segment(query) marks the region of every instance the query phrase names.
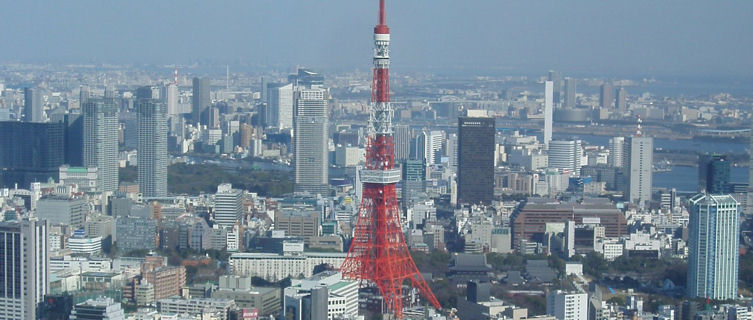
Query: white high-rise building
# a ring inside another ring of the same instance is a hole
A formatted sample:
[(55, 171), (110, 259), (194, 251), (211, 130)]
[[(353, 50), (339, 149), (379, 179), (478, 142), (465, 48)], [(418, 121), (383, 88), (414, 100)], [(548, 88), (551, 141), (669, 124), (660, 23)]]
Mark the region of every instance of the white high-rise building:
[(146, 197), (163, 197), (167, 195), (167, 168), (168, 164), (167, 141), (167, 121), (166, 106), (164, 103), (151, 99), (143, 99), (138, 102), (138, 173), (139, 191)]
[(294, 157), (295, 192), (308, 192), (327, 196), (329, 183), (328, 176), (329, 153), (328, 146), (328, 100), (329, 94), (326, 89), (318, 88), (307, 89), (302, 88), (295, 91), (295, 104)]
[(232, 228), (242, 217), (242, 194), (241, 190), (233, 189), (231, 184), (220, 184), (215, 195), (214, 215), (216, 223), (222, 227), (227, 227)]
[(553, 113), (553, 81), (545, 81), (545, 92), (544, 115), (544, 142), (545, 148), (549, 148), (549, 144), (552, 139)]
[(548, 155), (548, 164), (549, 168), (560, 169), (569, 169), (577, 175), (579, 175), (582, 164), (582, 148), (580, 140), (553, 140), (549, 142)]
[(49, 258), (48, 254), (47, 221), (37, 221), (34, 217), (11, 222), (0, 222), (0, 271), (0, 284), (0, 319), (17, 319), (32, 320), (37, 319), (36, 311), (39, 304), (44, 301), (44, 295), (48, 293), (49, 287)]
[(625, 138), (624, 149), (624, 160), (623, 164), (625, 174), (628, 179), (628, 198), (630, 202), (637, 203), (644, 206), (651, 201), (651, 197), (653, 168), (653, 138), (640, 136), (632, 136)]
[(738, 295), (739, 245), (739, 204), (731, 195), (711, 195), (702, 193), (695, 196), (690, 199), (689, 241), (688, 245), (689, 251), (687, 279), (687, 295), (692, 298), (707, 298), (717, 300), (736, 299)]
[(425, 160), (426, 166), (431, 165), (437, 163), (441, 155), (438, 153), (441, 151), (443, 142), (443, 131), (422, 131), (421, 135), (419, 136), (417, 149), (420, 153), (418, 158)]
[(558, 320), (577, 320), (588, 319), (588, 294), (584, 293), (569, 293), (559, 290), (551, 292), (547, 295), (547, 314), (553, 316)]
[(102, 192), (117, 192), (118, 184), (118, 107), (115, 105), (113, 97), (104, 99), (90, 99), (83, 105), (84, 127), (84, 150), (83, 155), (85, 167), (98, 167), (99, 189)]
[(619, 168), (623, 168), (624, 156), (625, 158), (624, 151), (624, 147), (625, 137), (614, 137), (609, 140), (609, 147), (608, 145), (609, 151), (608, 162), (611, 166)]
[(293, 95), (293, 84), (288, 83), (288, 84), (268, 84), (267, 106), (265, 118), (267, 126), (275, 127), (282, 129), (293, 128), (293, 106), (294, 102)]
[(178, 91), (178, 87), (175, 83), (166, 84), (163, 89), (165, 93), (161, 96), (167, 107), (167, 115), (175, 115), (179, 114), (178, 105), (179, 94)]

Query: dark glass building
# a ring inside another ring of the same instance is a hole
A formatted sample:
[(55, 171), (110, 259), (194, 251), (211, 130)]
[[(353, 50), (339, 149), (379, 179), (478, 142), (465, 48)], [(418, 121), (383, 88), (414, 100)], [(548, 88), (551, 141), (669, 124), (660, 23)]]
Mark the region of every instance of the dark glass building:
[(36, 123), (11, 121), (9, 122), (0, 122), (0, 173), (0, 185), (7, 187), (12, 187), (17, 183), (19, 188), (28, 188), (31, 182), (46, 182), (51, 178), (57, 181), (59, 168), (65, 161), (65, 123)]
[(482, 203), (489, 204), (493, 201), (494, 181), (495, 124), (494, 118), (460, 117), (458, 123), (458, 204), (477, 204)]
[(65, 135), (65, 163), (73, 167), (78, 167), (83, 166), (83, 118), (80, 113), (75, 114), (66, 114), (64, 120), (66, 128)]
[(421, 194), (425, 192), (426, 166), (423, 160), (405, 160), (402, 165), (402, 173), (403, 181), (402, 194), (403, 207), (406, 208), (420, 198)]
[(730, 164), (725, 155), (716, 155), (704, 154), (699, 157), (699, 175), (698, 179), (699, 183), (698, 189), (699, 193), (704, 191), (711, 194), (721, 194), (730, 192)]

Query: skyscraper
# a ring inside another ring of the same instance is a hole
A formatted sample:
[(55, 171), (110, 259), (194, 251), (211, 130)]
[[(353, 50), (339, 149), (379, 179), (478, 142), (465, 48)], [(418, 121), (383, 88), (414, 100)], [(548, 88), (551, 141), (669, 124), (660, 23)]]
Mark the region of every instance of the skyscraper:
[(623, 167), (624, 158), (625, 156), (624, 152), (625, 138), (623, 137), (614, 137), (609, 140), (609, 146), (608, 144), (609, 152), (608, 161), (611, 166), (619, 168)]
[(653, 138), (640, 136), (625, 137), (624, 149), (623, 153), (626, 160), (622, 163), (628, 180), (628, 198), (630, 202), (646, 205), (651, 200), (651, 196), (653, 168)]
[(493, 199), (494, 180), (495, 122), (493, 118), (470, 117), (460, 117), (458, 125), (458, 203), (465, 204), (491, 203)]
[(444, 155), (448, 157), (450, 166), (455, 169), (457, 169), (458, 159), (458, 138), (457, 133), (448, 133), (445, 142), (445, 148), (444, 146), (445, 151)]
[(394, 140), (395, 156), (396, 160), (402, 161), (409, 159), (410, 153), (411, 136), (410, 135), (410, 127), (406, 125), (395, 125), (394, 128), (395, 131), (394, 136)]
[(80, 86), (79, 99), (79, 106), (82, 107), (89, 100), (90, 96), (90, 90), (89, 86), (85, 85), (81, 85), (83, 86)]
[(164, 86), (164, 93), (161, 98), (162, 98), (166, 105), (167, 111), (167, 115), (175, 115), (179, 114), (178, 105), (178, 87), (176, 83), (171, 83)]
[(729, 188), (730, 176), (730, 163), (725, 155), (713, 155), (705, 154), (699, 156), (699, 163), (698, 186), (699, 192), (706, 192), (710, 194), (721, 194), (730, 192)]
[(582, 153), (582, 144), (580, 140), (552, 140), (549, 145), (548, 154), (548, 164), (549, 168), (570, 170), (577, 175), (580, 173)]
[(615, 106), (616, 109), (623, 112), (627, 110), (627, 93), (624, 87), (619, 87), (621, 88), (617, 89), (616, 95)]
[(166, 105), (162, 102), (152, 99), (143, 99), (138, 101), (138, 173), (139, 191), (146, 197), (163, 197), (167, 195), (167, 167), (168, 163), (167, 142), (167, 122)]
[(442, 146), (443, 136), (441, 131), (422, 131), (416, 138), (415, 148), (416, 146), (416, 159), (424, 160), (427, 166), (437, 163), (441, 155), (440, 153)]
[(270, 83), (267, 90), (267, 107), (265, 117), (265, 124), (269, 127), (275, 127), (279, 129), (287, 129), (293, 127), (293, 106), (294, 102), (293, 95), (293, 85), (289, 83), (288, 84)]
[(561, 103), (562, 80), (562, 74), (558, 71), (550, 70), (548, 74), (548, 81), (551, 81), (553, 84), (553, 102), (558, 105)]
[(27, 122), (44, 122), (44, 117), (43, 106), (41, 101), (41, 97), (38, 89), (34, 88), (28, 88), (28, 87), (24, 89), (24, 120)]
[(0, 185), (12, 188), (17, 183), (19, 187), (28, 188), (31, 182), (45, 182), (51, 178), (57, 181), (59, 166), (65, 163), (65, 125), (61, 123), (32, 123), (13, 121), (2, 121), (0, 125), (0, 172)]
[[(69, 113), (64, 116), (65, 130), (65, 159), (64, 163), (74, 167), (78, 167), (83, 166), (83, 117), (81, 113)], [(88, 102), (88, 95), (86, 99)]]
[(206, 111), (211, 104), (210, 91), (210, 82), (208, 78), (201, 78), (195, 77), (193, 80), (192, 112), (192, 119), (194, 124), (201, 124), (206, 125), (208, 121)]
[(48, 293), (49, 279), (49, 265), (47, 232), (47, 221), (39, 221), (33, 218), (23, 218), (19, 221), (9, 222), (0, 222), (0, 269), (5, 271), (0, 273), (0, 299), (1, 303), (0, 312), (0, 319), (16, 319), (33, 320), (37, 319), (36, 311), (39, 304), (44, 301), (44, 295)]
[(564, 107), (567, 108), (575, 108), (576, 106), (577, 83), (577, 79), (568, 77), (565, 79), (565, 83), (564, 88), (565, 86)]
[(106, 98), (104, 99), (91, 99), (83, 106), (84, 120), (84, 167), (97, 167), (99, 176), (99, 184), (101, 192), (113, 192), (117, 190), (118, 184), (118, 108), (113, 99)]
[(612, 85), (608, 82), (605, 82), (601, 85), (600, 90), (600, 102), (599, 104), (601, 108), (607, 108), (607, 109), (612, 107), (613, 97)]
[(420, 199), (422, 193), (425, 192), (426, 168), (423, 160), (405, 160), (402, 165), (403, 186), (402, 187), (402, 204), (403, 208), (407, 208), (418, 199)]
[(295, 95), (294, 165), (295, 173), (295, 191), (315, 194), (328, 195), (328, 158), (328, 90), (320, 88), (304, 88), (296, 90)]
[(545, 90), (544, 123), (544, 144), (545, 148), (549, 148), (549, 144), (552, 139), (553, 113), (553, 81), (545, 81)]
[(215, 204), (214, 211), (215, 223), (222, 227), (233, 227), (242, 217), (242, 194), (241, 190), (233, 189), (231, 184), (220, 184), (215, 195)]
[(711, 195), (702, 193), (692, 197), (689, 201), (690, 210), (689, 231), (689, 251), (687, 281), (687, 295), (692, 298), (705, 298), (719, 300), (736, 299), (738, 294), (739, 226), (739, 204), (731, 195)]

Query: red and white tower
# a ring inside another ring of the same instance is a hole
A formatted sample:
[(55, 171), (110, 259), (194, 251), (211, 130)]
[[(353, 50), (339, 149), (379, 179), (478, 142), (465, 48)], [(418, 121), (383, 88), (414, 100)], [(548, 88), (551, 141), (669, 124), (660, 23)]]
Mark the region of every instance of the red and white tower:
[(385, 16), (385, 0), (379, 0), (379, 21), (374, 30), (374, 39), (375, 43), (372, 94), (372, 108), (370, 116), (370, 130), (367, 148), (365, 169), (361, 171), (361, 179), (363, 183), (363, 194), (352, 242), (346, 259), (340, 269), (346, 278), (357, 279), (377, 286), (384, 300), (385, 305), (397, 318), (402, 319), (403, 303), (402, 287), (405, 282), (418, 289), (422, 296), (436, 308), (442, 308), (418, 270), (411, 256), (402, 232), (395, 185), (400, 181), (401, 173), (395, 166), (392, 117), (394, 112), (390, 103), (389, 80), (389, 49), (390, 35)]

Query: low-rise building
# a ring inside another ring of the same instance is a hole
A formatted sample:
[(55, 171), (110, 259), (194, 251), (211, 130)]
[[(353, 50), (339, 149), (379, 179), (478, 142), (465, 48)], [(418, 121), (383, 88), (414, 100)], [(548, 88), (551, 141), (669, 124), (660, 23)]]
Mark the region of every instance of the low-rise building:
[(273, 287), (254, 287), (251, 283), (251, 277), (231, 276), (221, 276), (219, 282), (219, 288), (211, 293), (211, 298), (234, 300), (238, 308), (245, 309), (257, 309), (259, 315), (266, 316), (273, 315), (277, 315), (281, 307), (280, 289)]
[(161, 299), (156, 301), (157, 309), (160, 313), (167, 314), (178, 314), (201, 315), (207, 313), (217, 314), (220, 320), (227, 320), (229, 311), (237, 308), (234, 301), (226, 299), (203, 298), (191, 299), (170, 298), (166, 299)]
[(277, 281), (289, 277), (295, 278), (312, 276), (314, 269), (317, 265), (326, 264), (338, 269), (345, 259), (346, 253), (303, 252), (299, 254), (294, 254), (286, 253), (282, 254), (268, 253), (235, 253), (230, 256), (229, 261), (231, 272), (235, 275), (250, 276), (257, 276), (269, 281)]
[(333, 271), (326, 271), (308, 278), (294, 281), (293, 285), (284, 289), (285, 295), (283, 314), (287, 319), (304, 320), (303, 314), (310, 314), (312, 319), (329, 319), (354, 317), (358, 315), (358, 290), (359, 286), (357, 281), (344, 280), (341, 273)]

